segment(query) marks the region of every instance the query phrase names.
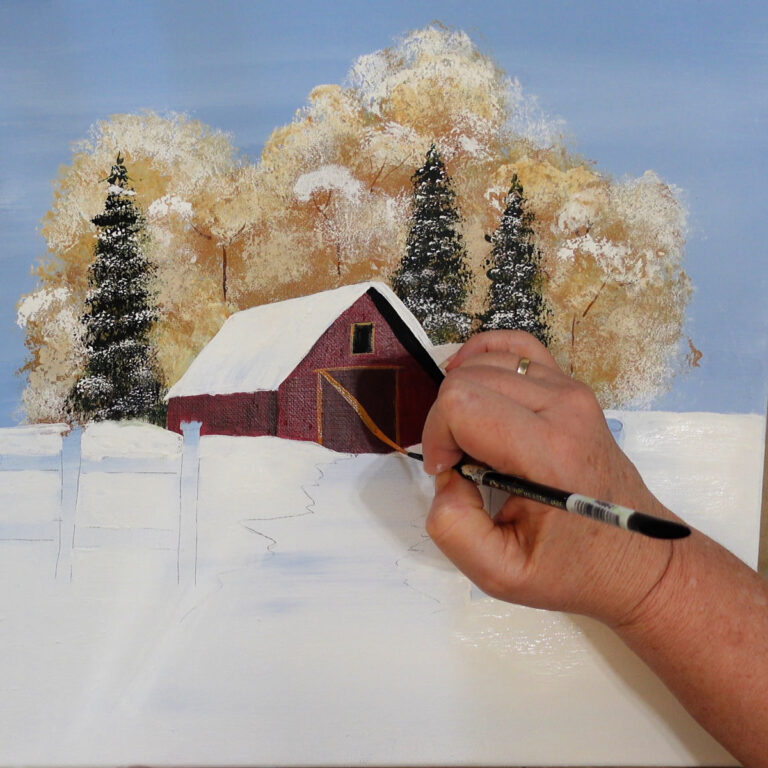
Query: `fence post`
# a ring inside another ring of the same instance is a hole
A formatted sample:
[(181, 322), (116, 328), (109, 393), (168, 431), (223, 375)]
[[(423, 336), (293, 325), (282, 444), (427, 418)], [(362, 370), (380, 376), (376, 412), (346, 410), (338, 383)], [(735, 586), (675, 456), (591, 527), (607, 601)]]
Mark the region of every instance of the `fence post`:
[(196, 584), (197, 574), (197, 518), (199, 463), (199, 453), (201, 422), (181, 422), (180, 426), (183, 436), (183, 445), (180, 484), (180, 506), (178, 562), (178, 580), (180, 584)]
[(56, 566), (56, 578), (68, 582), (72, 580), (72, 554), (74, 542), (76, 515), (79, 491), (79, 482), (81, 466), (81, 447), (82, 429), (74, 428), (62, 440), (61, 467), (60, 532), (59, 549)]

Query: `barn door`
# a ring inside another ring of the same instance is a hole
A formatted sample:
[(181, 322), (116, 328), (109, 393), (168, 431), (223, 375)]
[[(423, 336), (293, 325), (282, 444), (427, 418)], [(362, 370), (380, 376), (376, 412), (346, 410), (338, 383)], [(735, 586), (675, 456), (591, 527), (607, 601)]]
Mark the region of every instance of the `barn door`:
[[(326, 378), (318, 373), (318, 442), (333, 450), (355, 453), (389, 453), (392, 449), (373, 435), (350, 405)], [(328, 370), (329, 374), (360, 403), (378, 427), (395, 442), (399, 441), (397, 412), (397, 368), (356, 367)]]

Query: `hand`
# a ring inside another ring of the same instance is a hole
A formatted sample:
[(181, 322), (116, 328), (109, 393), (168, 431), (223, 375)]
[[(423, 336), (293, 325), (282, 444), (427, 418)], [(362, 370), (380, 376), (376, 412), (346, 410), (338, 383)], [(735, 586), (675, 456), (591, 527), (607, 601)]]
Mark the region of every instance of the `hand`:
[[(422, 442), (426, 472), (436, 475), (436, 494), (427, 522), (427, 531), (446, 555), (487, 594), (511, 602), (590, 615), (616, 627), (629, 619), (666, 573), (673, 553), (671, 542), (654, 540), (527, 500), (510, 497), (494, 520), (485, 512), (478, 488), (450, 468), (466, 455), (501, 472), (628, 506), (652, 514), (674, 518), (648, 491), (638, 472), (612, 438), (599, 404), (589, 387), (563, 374), (545, 347), (530, 335), (515, 331), (495, 331), (474, 336), (447, 365), (447, 374), (425, 424)], [(516, 373), (522, 356), (531, 359), (526, 375)]]

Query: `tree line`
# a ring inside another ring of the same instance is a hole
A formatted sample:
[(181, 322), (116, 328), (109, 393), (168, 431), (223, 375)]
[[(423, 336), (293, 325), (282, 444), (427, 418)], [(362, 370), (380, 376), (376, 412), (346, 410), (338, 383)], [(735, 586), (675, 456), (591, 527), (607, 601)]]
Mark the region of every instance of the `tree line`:
[[(540, 254), (533, 239), (532, 214), (526, 210), (524, 189), (514, 174), (499, 225), (492, 235), (485, 235), (492, 248), (485, 265), (490, 283), (484, 311), (474, 316), (464, 311), (474, 275), (468, 265), (456, 195), (438, 149), (432, 144), (423, 165), (412, 176), (411, 220), (404, 255), (392, 279), (392, 288), (421, 323), (434, 344), (464, 341), (473, 331), (512, 328), (528, 331), (545, 344), (549, 341), (548, 315), (539, 266)], [(93, 261), (89, 269), (85, 312), (81, 315), (85, 353), (85, 367), (70, 392), (69, 405), (79, 421), (137, 418), (160, 424), (165, 424), (164, 385), (149, 333), (159, 313), (151, 292), (154, 268), (144, 253), (144, 218), (134, 201), (134, 194), (123, 158), (119, 153), (105, 181), (109, 184), (104, 211), (91, 220), (98, 232)]]

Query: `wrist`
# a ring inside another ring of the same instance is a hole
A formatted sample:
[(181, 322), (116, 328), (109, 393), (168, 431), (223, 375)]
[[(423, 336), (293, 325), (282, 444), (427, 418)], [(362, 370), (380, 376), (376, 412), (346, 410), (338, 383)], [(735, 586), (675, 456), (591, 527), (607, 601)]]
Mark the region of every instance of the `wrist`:
[(655, 637), (672, 640), (673, 628), (685, 620), (685, 611), (686, 589), (690, 581), (689, 566), (692, 551), (699, 547), (699, 538), (705, 538), (695, 530), (689, 538), (665, 542), (668, 552), (666, 563), (639, 593), (639, 598), (635, 604), (627, 607), (627, 611), (608, 622), (608, 626), (631, 646), (637, 641), (646, 642)]
[[(615, 631), (644, 626), (656, 620), (656, 614), (667, 606), (672, 597), (677, 591), (679, 582), (684, 579), (683, 549), (679, 545), (689, 539), (669, 540), (652, 538), (636, 532), (617, 531), (616, 540), (606, 552), (611, 552), (611, 556), (604, 566), (598, 586), (597, 600), (591, 615)], [(663, 519), (680, 520), (663, 506), (643, 485), (633, 493), (628, 495), (625, 504), (646, 514)]]

